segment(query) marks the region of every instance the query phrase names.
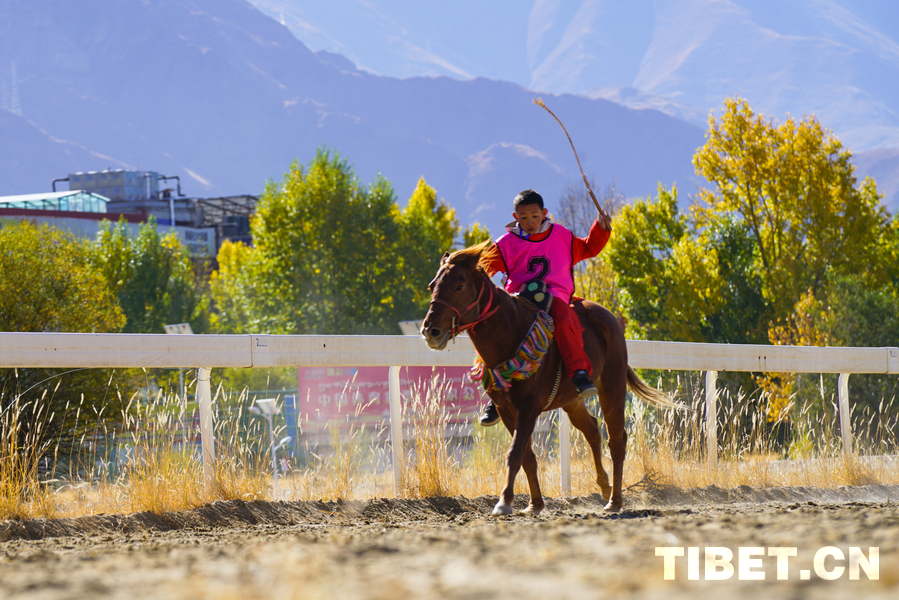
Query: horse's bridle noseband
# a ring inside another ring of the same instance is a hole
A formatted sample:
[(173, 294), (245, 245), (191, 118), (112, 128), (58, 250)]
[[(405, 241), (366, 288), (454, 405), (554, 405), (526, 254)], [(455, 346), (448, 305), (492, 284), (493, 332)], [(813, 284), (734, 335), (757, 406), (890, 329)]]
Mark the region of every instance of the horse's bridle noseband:
[[(493, 315), (499, 308), (499, 304), (490, 309), (494, 299), (493, 283), (489, 281), (483, 283), (476, 299), (467, 307), (461, 311), (449, 303), (439, 298), (433, 298), (429, 304), (429, 311), (431, 305), (435, 303), (439, 303), (449, 308), (457, 314), (459, 326), (454, 324), (451, 330), (452, 338), (460, 333), (482, 322)], [(478, 315), (474, 321), (464, 324), (461, 323), (462, 317), (472, 309), (478, 307), (485, 290), (485, 287), (489, 294), (487, 304), (483, 310), (478, 309)]]

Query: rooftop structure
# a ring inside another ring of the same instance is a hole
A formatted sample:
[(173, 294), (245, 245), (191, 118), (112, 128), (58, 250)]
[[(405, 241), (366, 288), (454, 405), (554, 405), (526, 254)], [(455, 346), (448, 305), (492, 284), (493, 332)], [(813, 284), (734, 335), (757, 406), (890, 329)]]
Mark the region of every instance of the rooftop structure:
[(164, 178), (156, 172), (128, 171), (119, 169), (113, 170), (82, 172), (71, 174), (67, 178), (70, 190), (81, 190), (101, 194), (115, 201), (134, 201), (154, 199), (159, 198), (159, 180)]
[(70, 191), (42, 193), (10, 196), (0, 196), (0, 208), (11, 208), (37, 210), (99, 213), (106, 213), (109, 198), (96, 193), (75, 190)]

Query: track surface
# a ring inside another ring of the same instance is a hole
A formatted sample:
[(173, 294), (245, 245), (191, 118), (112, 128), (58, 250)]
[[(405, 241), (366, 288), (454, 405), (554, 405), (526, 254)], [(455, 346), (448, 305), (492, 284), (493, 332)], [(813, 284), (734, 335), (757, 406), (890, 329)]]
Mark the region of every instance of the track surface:
[[(106, 516), (52, 521), (0, 522), (0, 598), (30, 599), (81, 598), (220, 598), (224, 599), (363, 598), (691, 598), (850, 598), (899, 598), (899, 486), (869, 486), (825, 491), (812, 488), (661, 490), (626, 497), (627, 510), (617, 515), (602, 514), (599, 496), (548, 501), (549, 509), (540, 516), (488, 517), (495, 498), (435, 498), (423, 500), (377, 500), (353, 503), (271, 503), (217, 502), (192, 512)], [(725, 581), (704, 581), (705, 563), (699, 563), (699, 580), (688, 580), (687, 558), (675, 559), (675, 580), (664, 580), (663, 560), (655, 551), (657, 547), (699, 547), (730, 547), (736, 573)], [(789, 560), (788, 580), (777, 580), (777, 558), (765, 556), (754, 570), (764, 573), (765, 580), (739, 579), (739, 547), (796, 547), (798, 556)], [(849, 547), (859, 547), (869, 559), (871, 546), (879, 548), (878, 579), (870, 581), (862, 569), (859, 580), (849, 579)], [(829, 582), (815, 574), (813, 559), (819, 548), (834, 545), (848, 557), (843, 562), (824, 561), (827, 572), (841, 564), (848, 567), (842, 577)], [(812, 572), (808, 581), (801, 580), (801, 570)], [(525, 498), (516, 498), (516, 508), (525, 506)]]

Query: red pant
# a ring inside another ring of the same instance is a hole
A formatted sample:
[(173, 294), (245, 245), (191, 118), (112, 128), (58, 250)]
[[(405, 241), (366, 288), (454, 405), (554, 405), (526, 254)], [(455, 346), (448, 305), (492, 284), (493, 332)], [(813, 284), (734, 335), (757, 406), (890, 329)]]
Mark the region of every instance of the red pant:
[(553, 320), (555, 328), (555, 336), (566, 372), (569, 377), (573, 375), (575, 371), (584, 370), (592, 374), (592, 366), (584, 349), (583, 334), (584, 330), (574, 310), (564, 301), (554, 296), (549, 313)]

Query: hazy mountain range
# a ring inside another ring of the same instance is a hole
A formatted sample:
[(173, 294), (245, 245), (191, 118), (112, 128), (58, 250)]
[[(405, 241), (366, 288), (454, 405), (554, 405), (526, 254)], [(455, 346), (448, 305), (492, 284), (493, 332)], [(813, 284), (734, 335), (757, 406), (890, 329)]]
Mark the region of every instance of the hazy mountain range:
[[(318, 147), (327, 146), (347, 157), (364, 183), (380, 172), (393, 183), (403, 204), (422, 175), (457, 209), (464, 225), (478, 219), (497, 233), (510, 214), (510, 199), (523, 188), (535, 187), (554, 203), (567, 184), (578, 184), (577, 168), (563, 133), (549, 116), (530, 102), (537, 95), (519, 83), (501, 81), (491, 73), (453, 72), (453, 77), (417, 76), (402, 79), (357, 69), (354, 61), (331, 51), (312, 51), (279, 21), (240, 0), (0, 0), (0, 195), (49, 190), (51, 180), (75, 171), (118, 167), (152, 170), (181, 177), (184, 191), (195, 196), (259, 193), (268, 179), (279, 180), (293, 159), (308, 163)], [(647, 92), (592, 92), (588, 94), (541, 94), (571, 130), (587, 173), (602, 187), (614, 180), (622, 192), (632, 196), (653, 193), (659, 181), (692, 193), (697, 182), (689, 159), (703, 140), (703, 127), (670, 114), (696, 120), (695, 104), (662, 98), (662, 83)], [(494, 30), (497, 38), (480, 47), (485, 65), (501, 66), (504, 57), (489, 44), (501, 44), (512, 57), (516, 23), (529, 32), (534, 12), (519, 15), (518, 3), (503, 1), (506, 12), (494, 25), (471, 25), (485, 36)], [(402, 15), (424, 13), (430, 2), (355, 3), (333, 0), (314, 6), (320, 13), (327, 6), (330, 20), (354, 20), (362, 7), (388, 5)], [(899, 157), (885, 146), (868, 157), (867, 170), (888, 173)], [(599, 97), (616, 94), (620, 102), (655, 104), (669, 112), (632, 108)], [(464, 16), (475, 5), (465, 1), (441, 7)], [(536, 2), (534, 6), (563, 11), (565, 2)], [(457, 43), (449, 31), (441, 44)], [(431, 51), (440, 57), (440, 43), (433, 41)]]
[(653, 108), (705, 128), (709, 111), (721, 109), (723, 98), (738, 95), (749, 100), (754, 109), (778, 120), (814, 114), (856, 154), (861, 173), (876, 175), (889, 205), (899, 206), (898, 176), (882, 177), (899, 169), (899, 4), (893, 0), (792, 0), (788, 2), (753, 0), (497, 0), (490, 2), (468, 0), (440, 3), (417, 0), (331, 0), (325, 4), (302, 0), (250, 0), (259, 8), (283, 23), (311, 49), (342, 53), (363, 70), (393, 77), (444, 76), (459, 78), (484, 77), (508, 81), (542, 92), (582, 94), (592, 98), (606, 98), (633, 108)]
[(418, 0), (250, 0), (255, 6), (282, 22), (312, 49), (341, 53), (365, 71), (396, 77), (440, 75), (461, 78), (483, 77), (508, 81), (542, 92), (579, 93), (612, 98), (634, 106), (655, 107), (704, 126), (709, 109), (720, 109), (724, 98), (738, 94), (749, 100), (756, 110), (782, 120), (788, 112), (797, 117), (814, 113), (854, 151), (899, 146), (899, 5), (893, 0), (658, 0), (457, 0), (449, 4)]

